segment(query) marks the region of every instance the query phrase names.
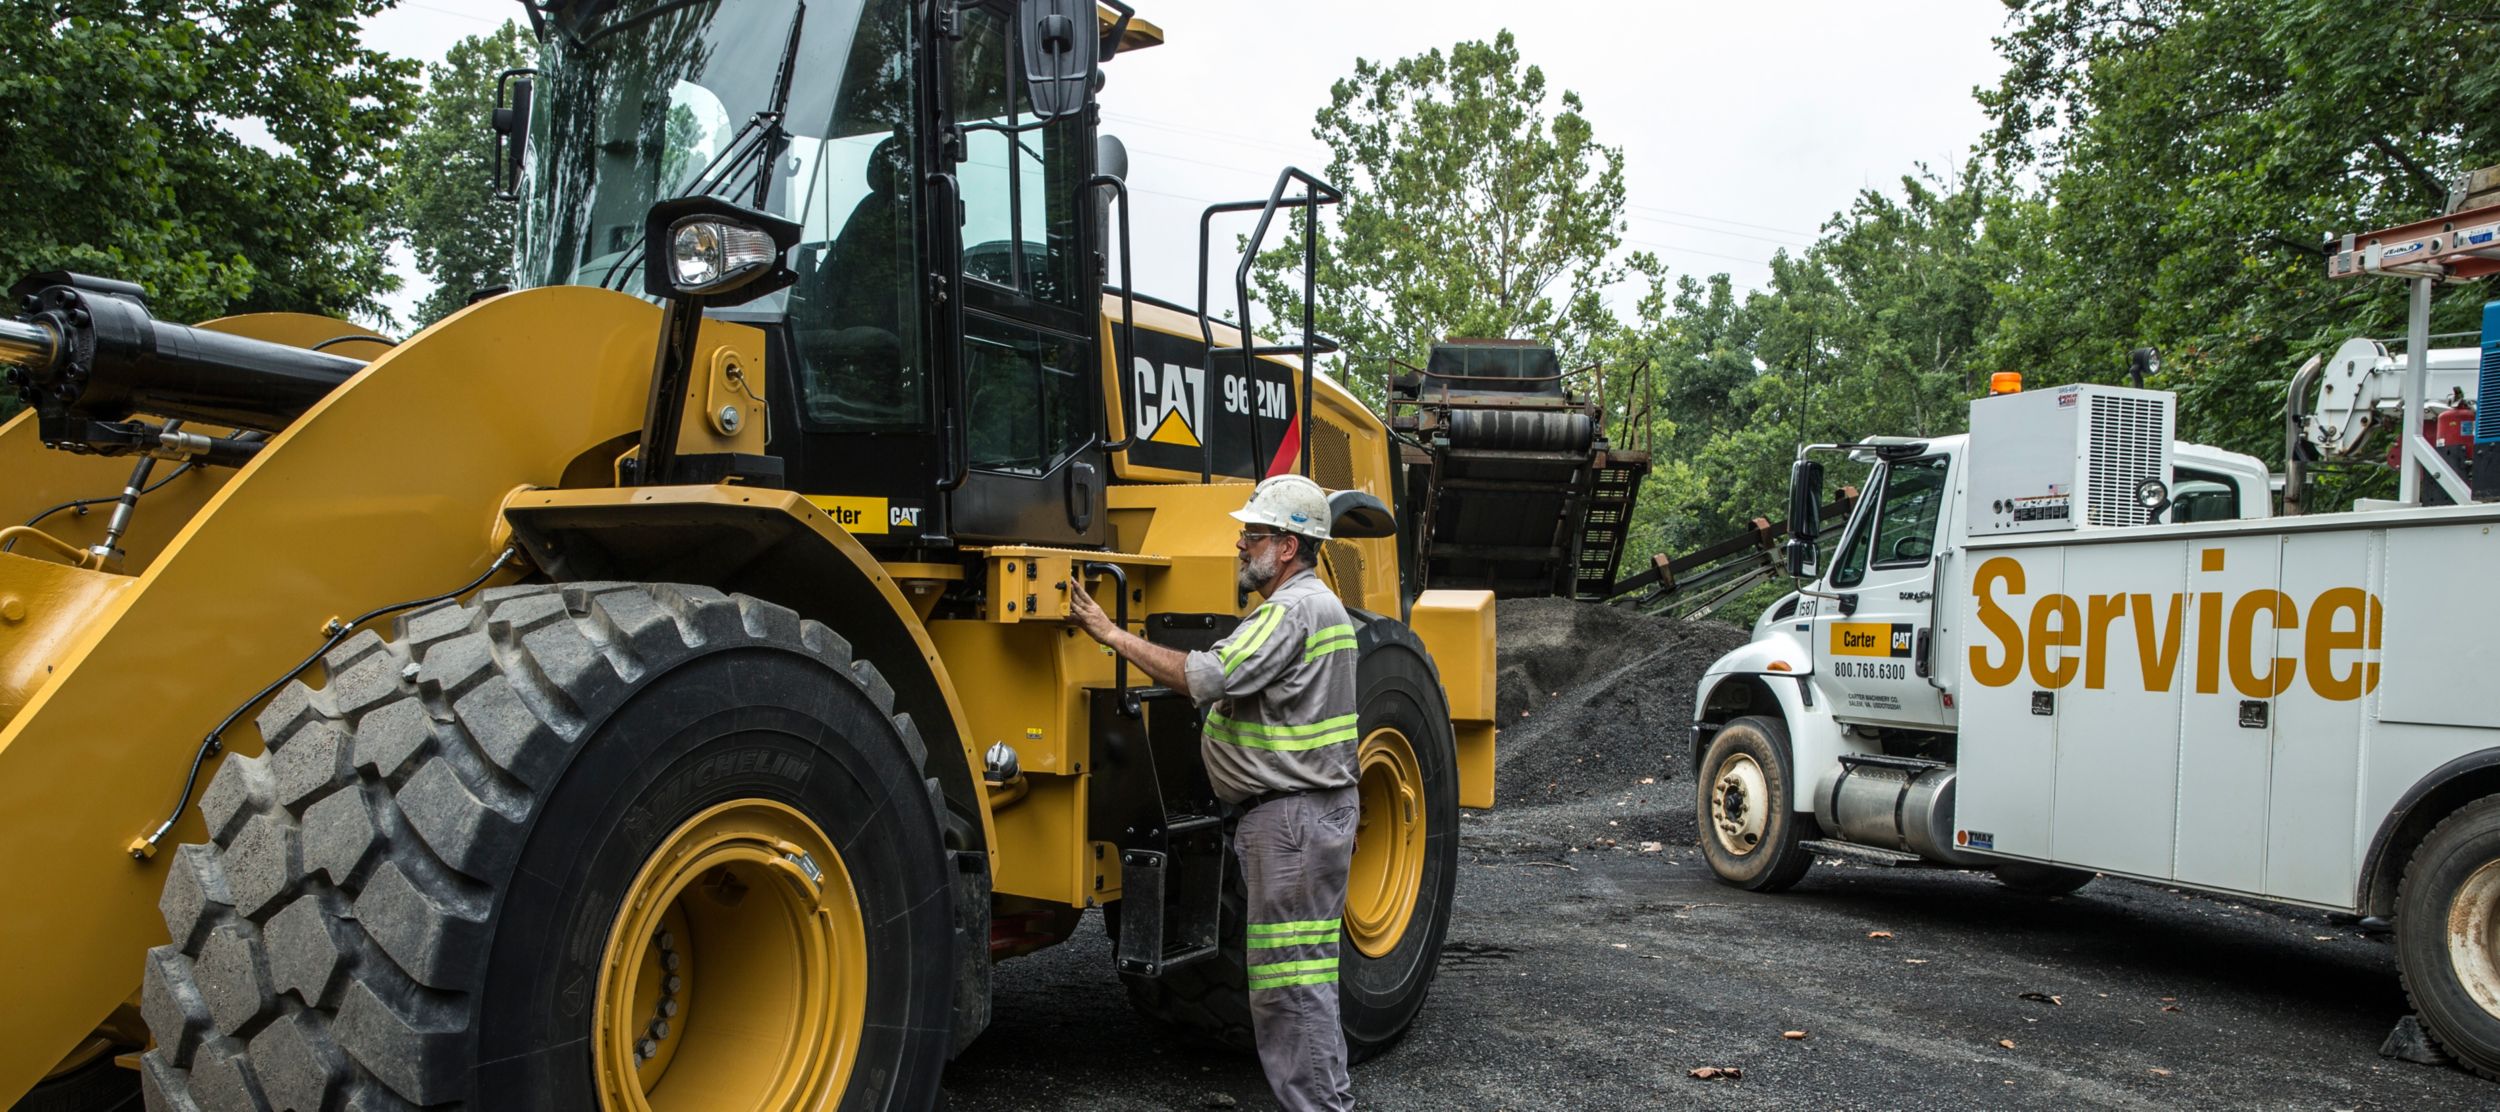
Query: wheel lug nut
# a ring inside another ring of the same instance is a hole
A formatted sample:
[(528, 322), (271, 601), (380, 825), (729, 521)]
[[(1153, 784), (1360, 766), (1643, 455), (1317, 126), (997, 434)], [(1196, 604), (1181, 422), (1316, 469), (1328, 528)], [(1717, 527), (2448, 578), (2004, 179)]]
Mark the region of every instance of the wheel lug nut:
[(664, 982), (664, 992), (669, 995), (674, 995), (680, 992), (682, 985), (682, 978), (675, 975), (669, 975)]
[(679, 1012), (679, 1004), (675, 999), (664, 999), (659, 1004), (659, 1015), (664, 1018), (672, 1018)]
[(661, 957), (661, 963), (667, 972), (675, 972), (681, 964), (681, 960), (678, 954), (673, 951), (664, 951)]
[(656, 935), (656, 943), (661, 950), (671, 952), (674, 948), (673, 933), (663, 928)]
[(647, 1060), (655, 1056), (658, 1047), (655, 1039), (645, 1038), (638, 1042), (636, 1049), (636, 1054), (639, 1059)]
[(664, 1039), (668, 1037), (669, 1029), (669, 1024), (664, 1020), (655, 1019), (650, 1026), (650, 1034), (653, 1039)]

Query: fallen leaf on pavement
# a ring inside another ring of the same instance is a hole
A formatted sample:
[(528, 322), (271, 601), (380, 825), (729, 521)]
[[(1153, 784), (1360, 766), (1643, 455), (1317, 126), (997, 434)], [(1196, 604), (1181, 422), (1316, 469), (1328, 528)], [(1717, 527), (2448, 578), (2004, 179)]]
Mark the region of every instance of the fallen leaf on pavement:
[(1870, 939), (1891, 939), (1895, 936), (1889, 931), (1878, 930), (1876, 931), (1870, 931), (1867, 936)]
[(2336, 936), (2332, 935), (2313, 936), (2313, 941), (2323, 942), (2327, 942), (2335, 940)]
[(1697, 1079), (1706, 1080), (1719, 1079), (1740, 1080), (1743, 1074), (1742, 1069), (1737, 1067), (1700, 1067), (1688, 1071), (1688, 1076)]
[(1807, 1038), (1807, 1032), (1800, 1030), (1788, 1030), (1783, 1033), (1783, 1038), (1790, 1040), (1801, 1040)]
[(2161, 1068), (2151, 1068), (2148, 1072), (2155, 1076), (2164, 1077), (2168, 1077), (2174, 1075), (2172, 1070)]
[(1618, 950), (1628, 950), (1629, 946), (1625, 943), (1615, 943), (1611, 945)]
[(1999, 1039), (1997, 1045), (2005, 1049), (2013, 1049), (2017, 1046), (2014, 1041), (2009, 1039)]
[(1905, 964), (1928, 964), (1930, 959), (1904, 959)]
[(2034, 991), (2020, 993), (2018, 998), (2031, 1001), (2049, 1003), (2056, 1006), (2063, 1006), (2062, 996), (2042, 993)]
[(1654, 853), (1661, 852), (1664, 847), (1662, 843), (1654, 841), (1644, 841), (1640, 847), (1640, 851), (1644, 853)]
[(2166, 1005), (2162, 1008), (2162, 1012), (2171, 1013), (2183, 1012), (2180, 1006), (2173, 1004), (2171, 1005)]
[(1642, 777), (1636, 783), (1646, 785), (1655, 783), (1655, 777)]

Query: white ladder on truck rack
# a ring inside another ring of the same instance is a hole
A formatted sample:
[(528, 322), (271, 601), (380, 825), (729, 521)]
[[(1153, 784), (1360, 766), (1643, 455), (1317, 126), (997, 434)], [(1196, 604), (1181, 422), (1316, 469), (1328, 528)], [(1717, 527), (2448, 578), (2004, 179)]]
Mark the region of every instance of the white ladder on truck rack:
[(2420, 505), (2420, 477), (2426, 470), (2460, 506), (2474, 502), (2469, 485), (2425, 439), (2420, 426), (2427, 381), (2431, 295), (2435, 283), (2465, 281), (2500, 272), (2500, 204), (2461, 209), (2439, 217), (2359, 235), (2345, 234), (2328, 261), (2329, 278), (2384, 276), (2406, 278), (2412, 285), (2408, 319), (2408, 353), (2399, 430), (2401, 441), (2399, 504)]

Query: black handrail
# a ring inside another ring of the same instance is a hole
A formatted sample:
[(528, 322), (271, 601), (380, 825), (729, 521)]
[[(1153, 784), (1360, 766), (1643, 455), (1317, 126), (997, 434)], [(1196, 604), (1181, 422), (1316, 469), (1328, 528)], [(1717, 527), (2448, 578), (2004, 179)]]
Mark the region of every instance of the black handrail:
[(927, 278), (941, 300), (945, 331), (932, 364), (942, 363), (946, 372), (938, 376), (940, 423), (945, 472), (935, 486), (938, 492), (950, 492), (960, 488), (969, 476), (969, 429), (961, 426), (968, 418), (963, 350), (964, 341), (961, 232), (951, 217), (960, 204), (961, 186), (952, 173), (937, 172), (926, 175), (924, 185), (931, 194), (944, 187), (943, 205), (933, 196), (927, 210), (948, 217), (934, 222), (934, 227), (955, 229), (945, 233), (951, 237), (940, 257), (950, 260), (951, 273), (933, 273)]
[[(1118, 628), (1126, 631), (1128, 618), (1129, 596), (1128, 582), (1124, 567), (1114, 563), (1097, 562), (1081, 564), (1073, 573), (1081, 578), (1088, 570), (1101, 572), (1113, 580), (1116, 591), (1114, 620)], [(1135, 718), (1140, 716), (1140, 699), (1128, 682), (1128, 662), (1125, 656), (1115, 653), (1115, 685), (1120, 713), (1125, 717)]]
[[(1079, 186), (1080, 206), (1091, 191), (1106, 187), (1112, 190), (1118, 212), (1118, 250), (1121, 279), (1122, 310), (1120, 340), (1131, 360), (1138, 358), (1134, 337), (1135, 278), (1131, 266), (1129, 195), (1122, 178), (1098, 173)], [(1106, 453), (1125, 452), (1132, 445), (1135, 416), (1126, 397), (1122, 395), (1122, 413), (1127, 422), (1116, 439), (1110, 437), (1108, 404), (1101, 407), (1104, 423), (1102, 445)], [(1126, 381), (1129, 368), (1120, 364), (1115, 351), (1112, 393), (1118, 393), (1118, 383)]]
[[(1343, 192), (1297, 167), (1284, 168), (1266, 200), (1211, 204), (1202, 214), (1199, 245), (1198, 286), (1199, 317), (1210, 370), (1218, 374), (1216, 356), (1239, 354), (1252, 396), (1245, 408), (1250, 432), (1252, 469), (1263, 476), (1266, 466), (1259, 442), (1254, 363), (1260, 356), (1298, 354), (1302, 364), (1301, 418), (1305, 425), (1301, 440), (1301, 472), (1310, 475), (1312, 442), (1308, 427), (1315, 394), (1313, 383), (1315, 356), (1340, 350), (1336, 343), (1315, 335), (1317, 207), (1343, 202)], [(1276, 212), (1284, 207), (1308, 210), (1304, 231), (1304, 273), (1302, 341), (1299, 345), (1257, 345), (1249, 312), (1249, 283), (1252, 270)], [(1215, 347), (1211, 319), (1205, 311), (1212, 221), (1218, 214), (1256, 210), (1261, 214), (1236, 267), (1236, 326), (1242, 341), (1237, 347)], [(1212, 482), (1213, 436), (1202, 436), (1202, 482)], [(1288, 196), (1286, 189), (1297, 181), (1304, 187), (1299, 195)]]

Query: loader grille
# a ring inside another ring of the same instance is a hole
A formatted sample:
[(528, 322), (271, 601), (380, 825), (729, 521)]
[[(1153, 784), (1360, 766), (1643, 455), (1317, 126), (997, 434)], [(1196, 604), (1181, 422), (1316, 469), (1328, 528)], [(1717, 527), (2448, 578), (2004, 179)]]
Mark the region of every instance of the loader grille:
[(2171, 432), (2167, 399), (2134, 396), (2093, 394), (2088, 399), (2090, 405), (2086, 503), (2087, 523), (2096, 526), (2122, 526), (2142, 523), (2144, 512), (2134, 501), (2134, 490), (2144, 478), (2167, 479), (2161, 467)]

